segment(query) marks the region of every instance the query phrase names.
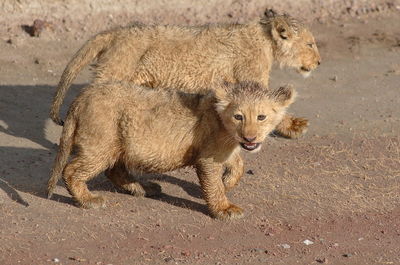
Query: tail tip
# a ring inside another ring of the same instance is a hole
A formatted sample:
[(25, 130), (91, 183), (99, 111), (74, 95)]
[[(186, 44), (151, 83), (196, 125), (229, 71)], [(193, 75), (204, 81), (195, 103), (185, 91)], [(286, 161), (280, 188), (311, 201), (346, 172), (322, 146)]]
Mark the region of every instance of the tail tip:
[(47, 192), (47, 198), (50, 199), (51, 199), (52, 195), (53, 195), (54, 189), (53, 188), (49, 188)]
[(55, 124), (62, 126), (64, 126), (64, 122), (58, 115), (51, 113), (50, 112), (50, 117)]
[(55, 118), (57, 119), (53, 119), (53, 120), (56, 124), (60, 126), (64, 126), (64, 121), (59, 118)]

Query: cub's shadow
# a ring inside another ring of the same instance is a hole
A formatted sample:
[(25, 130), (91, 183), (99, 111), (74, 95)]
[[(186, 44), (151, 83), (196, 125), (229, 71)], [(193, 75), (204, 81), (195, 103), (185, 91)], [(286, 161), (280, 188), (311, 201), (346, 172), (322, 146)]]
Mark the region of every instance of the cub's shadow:
[[(56, 150), (42, 150), (26, 148), (0, 147), (0, 160), (3, 165), (0, 175), (0, 189), (12, 200), (26, 207), (30, 205), (19, 192), (27, 193), (42, 198), (47, 198), (47, 182), (50, 175), (56, 153)], [(180, 187), (189, 195), (194, 198), (202, 198), (200, 187), (194, 183), (171, 176), (163, 174), (150, 174), (152, 175), (141, 176), (139, 180), (152, 182), (156, 180), (161, 183), (169, 183)], [(189, 209), (200, 212), (204, 214), (208, 214), (206, 205), (197, 202), (167, 194), (163, 192), (155, 196), (149, 197), (149, 199), (157, 200), (166, 203), (179, 207)], [(102, 174), (88, 182), (88, 186), (91, 191), (117, 192), (126, 194), (126, 192), (116, 187)], [(53, 200), (63, 203), (75, 205), (74, 201), (71, 197), (55, 193), (52, 197)], [(58, 185), (63, 186), (62, 180)], [(128, 194), (125, 196), (133, 196)]]
[[(163, 174), (144, 174), (146, 175), (135, 176), (135, 178), (142, 182), (149, 182), (154, 183), (154, 181), (161, 182), (161, 189), (163, 189), (162, 183), (167, 183), (172, 184), (178, 186), (183, 189), (186, 193), (192, 197), (196, 198), (201, 199), (202, 197), (200, 186), (188, 181), (177, 178), (169, 175)], [(159, 201), (173, 205), (177, 207), (185, 208), (200, 212), (204, 214), (208, 214), (207, 208), (205, 204), (201, 204), (184, 198), (181, 198), (161, 192), (161, 193), (147, 198)], [(103, 175), (93, 180), (88, 183), (89, 189), (93, 191), (104, 191), (108, 192), (112, 191), (127, 194), (127, 196), (132, 196), (132, 195), (121, 189), (115, 186)], [(65, 198), (57, 198), (57, 200), (69, 203), (69, 200), (65, 200)]]
[[(45, 138), (45, 124), (49, 116), (49, 112), (53, 96), (55, 92), (55, 87), (46, 85), (26, 86), (10, 86), (0, 86), (0, 132), (17, 137), (27, 139), (47, 149), (51, 149), (54, 148), (54, 144)], [(62, 117), (64, 117), (68, 107), (83, 85), (74, 85), (71, 88), (66, 98), (65, 103), (61, 109)]]
[(17, 191), (6, 182), (4, 180), (0, 179), (0, 189), (1, 189), (7, 194), (10, 199), (26, 207), (30, 206), (29, 205), (28, 202), (27, 202), (21, 197)]
[[(44, 180), (49, 174), (49, 169), (52, 163), (56, 147), (54, 144), (45, 137), (45, 126), (52, 98), (55, 91), (55, 87), (47, 85), (37, 85), (33, 86), (19, 85), (2, 85), (0, 88), (0, 130), (6, 137), (0, 138), (0, 187), (8, 196), (11, 199), (22, 205), (27, 206), (28, 204), (18, 192), (19, 191), (27, 192), (35, 195), (42, 193)], [(66, 99), (66, 103), (62, 109), (62, 113), (65, 114), (67, 107), (82, 87), (82, 85), (73, 85)], [(25, 148), (23, 143), (27, 140), (31, 141), (30, 145), (37, 145), (37, 148)], [(12, 138), (6, 136), (14, 136)], [(9, 139), (13, 139), (11, 143)]]
[[(147, 180), (157, 180), (161, 182), (169, 183), (180, 187), (189, 195), (195, 198), (201, 199), (203, 198), (200, 186), (188, 181), (184, 180), (168, 175), (163, 174), (161, 175), (148, 175), (144, 178)], [(152, 199), (158, 200), (164, 202), (183, 208), (188, 208), (202, 213), (207, 215), (209, 214), (207, 206), (205, 204), (201, 204), (183, 198), (179, 198), (174, 196), (162, 193), (158, 196), (150, 197)]]
[[(27, 193), (46, 199), (46, 186), (57, 150), (57, 146), (45, 137), (45, 126), (49, 116), (49, 111), (52, 99), (55, 92), (55, 87), (47, 85), (26, 86), (20, 85), (2, 85), (0, 89), (0, 132), (18, 138), (28, 139), (41, 147), (35, 148), (18, 147), (18, 140), (14, 140), (16, 146), (5, 141), (0, 143), (0, 189), (12, 200), (24, 206), (29, 205), (19, 192)], [(167, 175), (153, 175), (148, 179), (156, 179), (162, 182), (167, 182), (181, 187), (191, 196), (197, 198), (202, 196), (198, 185)], [(205, 213), (207, 208), (203, 205), (186, 199), (176, 197), (162, 193), (161, 195), (151, 198), (180, 207), (188, 208)], [(84, 85), (73, 85), (69, 91), (61, 111), (61, 117), (65, 117), (66, 112), (68, 107)], [(109, 191), (116, 188), (107, 180), (97, 177), (88, 185), (95, 190), (102, 190)], [(74, 203), (70, 197), (54, 194), (53, 200), (68, 203)]]

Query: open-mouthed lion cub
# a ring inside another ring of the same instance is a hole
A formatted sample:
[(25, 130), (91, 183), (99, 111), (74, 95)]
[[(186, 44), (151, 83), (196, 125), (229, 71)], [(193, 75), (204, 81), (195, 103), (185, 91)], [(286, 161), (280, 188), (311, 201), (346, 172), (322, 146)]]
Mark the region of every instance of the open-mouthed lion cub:
[[(53, 103), (50, 116), (57, 124), (62, 125), (59, 112), (65, 94), (74, 79), (84, 66), (97, 59), (94, 69), (95, 73), (94, 82), (127, 81), (139, 85), (155, 88), (173, 88), (192, 93), (201, 93), (202, 89), (213, 86), (214, 80), (224, 80), (233, 83), (248, 80), (257, 81), (267, 88), (271, 66), (275, 61), (282, 66), (293, 67), (306, 76), (320, 64), (320, 56), (312, 33), (301, 23), (289, 15), (279, 15), (271, 10), (267, 10), (263, 18), (247, 24), (215, 24), (191, 27), (155, 25), (149, 26), (138, 24), (101, 33), (89, 40), (74, 56), (62, 74)], [(286, 115), (276, 129), (281, 135), (292, 138), (298, 137), (306, 131), (308, 124), (307, 120)]]
[[(92, 194), (87, 187), (86, 182), (105, 170), (108, 178), (115, 184), (136, 195), (151, 195), (157, 192), (157, 186), (138, 182), (129, 174), (129, 170), (145, 172), (164, 172), (187, 166), (195, 166), (205, 199), (212, 215), (221, 219), (234, 218), (242, 215), (242, 209), (229, 202), (225, 194), (226, 190), (232, 188), (243, 174), (243, 163), (239, 155), (240, 148), (253, 152), (259, 150), (265, 137), (279, 123), (287, 107), (293, 102), (295, 92), (292, 88), (282, 87), (274, 91), (267, 91), (257, 83), (243, 82), (235, 85), (225, 85), (205, 95), (191, 94), (175, 91), (151, 89), (124, 83), (93, 84), (87, 87), (74, 102), (69, 111), (62, 133), (59, 150), (48, 186), (48, 195), (51, 196), (58, 180), (62, 175), (68, 190), (75, 200), (83, 207), (87, 208), (103, 206), (105, 201), (101, 196)], [(67, 161), (73, 147), (76, 147), (76, 154), (68, 164)]]

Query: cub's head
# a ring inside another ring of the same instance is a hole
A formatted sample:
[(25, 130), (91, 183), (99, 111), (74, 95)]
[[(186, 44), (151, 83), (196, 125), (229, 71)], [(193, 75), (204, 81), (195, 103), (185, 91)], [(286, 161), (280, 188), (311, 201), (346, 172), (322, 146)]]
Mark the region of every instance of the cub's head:
[(251, 152), (259, 150), (264, 139), (276, 126), (281, 120), (287, 108), (294, 100), (296, 94), (293, 88), (289, 87), (282, 87), (272, 91), (268, 90), (257, 83), (248, 81), (235, 84), (229, 84), (225, 83), (215, 91), (216, 103), (216, 109), (225, 128), (228, 132), (240, 145), (244, 149)]
[(264, 27), (266, 32), (270, 35), (272, 39), (274, 56), (281, 66), (287, 66), (296, 68), (298, 72), (302, 74), (304, 77), (308, 77), (312, 70), (316, 69), (321, 62), (321, 58), (313, 36), (311, 32), (304, 25), (294, 18), (286, 14), (280, 15), (271, 9), (267, 9), (264, 14), (264, 16), (261, 20), (261, 23)]

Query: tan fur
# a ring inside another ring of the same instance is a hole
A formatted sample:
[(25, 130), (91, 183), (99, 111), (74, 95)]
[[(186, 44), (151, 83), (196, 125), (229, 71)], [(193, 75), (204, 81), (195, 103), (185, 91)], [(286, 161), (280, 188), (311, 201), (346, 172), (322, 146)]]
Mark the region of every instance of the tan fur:
[(276, 130), (281, 136), (289, 138), (297, 138), (306, 132), (308, 125), (308, 120), (307, 120), (303, 118), (296, 118), (290, 115), (285, 115), (282, 120), (278, 125), (276, 128)]
[[(153, 25), (149, 26), (138, 24), (101, 33), (95, 36), (90, 40), (77, 52), (64, 71), (58, 86), (51, 110), (51, 117), (54, 122), (61, 125), (62, 121), (59, 116), (59, 110), (67, 90), (77, 75), (84, 66), (97, 59), (95, 66), (95, 82), (126, 81), (139, 85), (155, 88), (166, 88), (171, 87), (194, 93), (198, 93), (213, 86), (214, 81), (224, 80), (231, 82), (237, 82), (251, 80), (258, 82), (267, 88), (271, 66), (275, 61), (282, 66), (294, 67), (305, 76), (320, 63), (320, 56), (312, 34), (306, 27), (295, 19), (287, 15), (279, 15), (269, 10), (262, 19), (246, 24), (219, 24), (191, 27)], [(307, 128), (307, 122), (295, 133), (290, 132), (292, 125), (285, 123), (278, 128), (283, 135), (289, 137), (297, 136)]]
[[(69, 192), (80, 206), (87, 208), (104, 206), (105, 200), (101, 196), (92, 194), (87, 187), (86, 182), (106, 169), (106, 176), (116, 185), (135, 195), (152, 195), (160, 191), (159, 186), (149, 183), (145, 184), (137, 182), (130, 174), (129, 170), (144, 172), (165, 172), (187, 166), (195, 166), (204, 196), (212, 215), (221, 219), (240, 217), (243, 209), (231, 204), (224, 193), (236, 185), (243, 173), (243, 162), (239, 155), (240, 146), (257, 146), (262, 143), (267, 134), (280, 122), (287, 108), (295, 98), (293, 89), (285, 87), (269, 92), (256, 83), (242, 82), (236, 85), (225, 85), (205, 95), (187, 93), (175, 91), (151, 89), (124, 83), (94, 84), (85, 88), (71, 106), (66, 121), (60, 142), (60, 147), (48, 185), (48, 197), (52, 195), (58, 179), (62, 176)], [(68, 164), (67, 162), (73, 146), (77, 152)], [(265, 115), (265, 120), (259, 120), (259, 115)], [(244, 140), (252, 137), (251, 142)], [(237, 120), (239, 114), (243, 120)]]

